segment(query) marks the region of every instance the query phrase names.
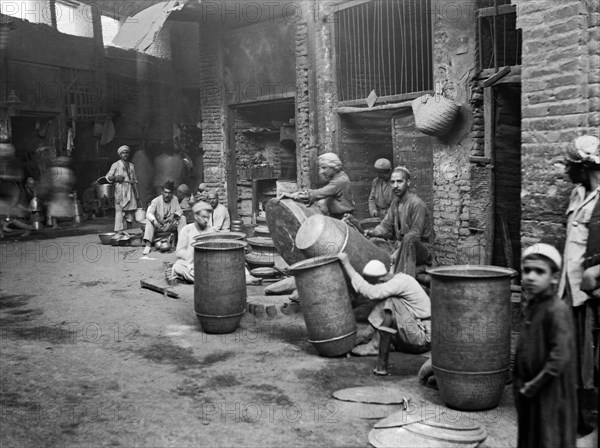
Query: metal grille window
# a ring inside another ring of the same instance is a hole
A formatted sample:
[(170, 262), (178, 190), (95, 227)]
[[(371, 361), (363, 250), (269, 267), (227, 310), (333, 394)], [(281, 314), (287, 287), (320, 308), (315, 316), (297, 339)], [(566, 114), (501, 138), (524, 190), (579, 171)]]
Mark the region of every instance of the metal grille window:
[(367, 2), (338, 11), (336, 23), (337, 27), (336, 45), (339, 92), (340, 101), (364, 99), (374, 90), (379, 97), (402, 95), (431, 90), (433, 85), (432, 52), (431, 0), (372, 0)]
[(479, 43), (480, 67), (482, 70), (507, 66), (521, 65), (522, 45), (522, 35), (521, 30), (516, 28), (516, 6), (510, 4), (510, 0), (487, 0), (492, 5), (479, 9)]

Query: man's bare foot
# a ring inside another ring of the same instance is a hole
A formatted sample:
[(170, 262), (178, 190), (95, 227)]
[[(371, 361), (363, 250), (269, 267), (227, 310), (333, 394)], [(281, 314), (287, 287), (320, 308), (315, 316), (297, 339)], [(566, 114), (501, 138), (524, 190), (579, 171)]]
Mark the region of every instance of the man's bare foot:
[(166, 270), (165, 275), (167, 282), (170, 286), (174, 286), (178, 284), (179, 282), (177, 275), (174, 273), (172, 268), (170, 268)]
[(246, 285), (261, 285), (262, 283), (262, 279), (260, 278), (255, 277), (251, 275), (246, 275)]
[(375, 333), (375, 329), (372, 325), (368, 324), (366, 325), (359, 325), (359, 326), (356, 338), (356, 345), (364, 344), (370, 341), (373, 337)]
[(378, 344), (378, 340), (376, 344), (372, 339), (369, 343), (361, 345), (356, 346), (351, 352), (352, 355), (359, 356), (377, 356), (379, 353)]
[(150, 246), (146, 246), (144, 249), (142, 254), (144, 255), (144, 256), (149, 254), (151, 252), (151, 248)]

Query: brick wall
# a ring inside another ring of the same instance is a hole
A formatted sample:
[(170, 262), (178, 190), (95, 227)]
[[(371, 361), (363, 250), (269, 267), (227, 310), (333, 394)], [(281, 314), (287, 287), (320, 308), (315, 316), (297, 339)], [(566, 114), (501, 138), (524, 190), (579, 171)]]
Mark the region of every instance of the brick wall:
[(521, 28), (523, 33), (522, 96), (522, 208), (522, 230), (521, 241), (524, 246), (543, 240), (562, 247), (564, 240), (564, 214), (572, 185), (564, 174), (563, 153), (576, 137), (589, 132), (597, 132), (592, 126), (598, 124), (598, 77), (597, 62), (589, 57), (598, 51), (598, 1), (569, 0), (560, 2), (550, 0), (532, 3), (520, 1), (512, 1), (517, 7), (517, 27)]
[(205, 182), (210, 189), (220, 188), (222, 193), (220, 197), (222, 203), (227, 204), (226, 191), (226, 166), (224, 149), (225, 145), (225, 124), (224, 109), (221, 80), (223, 71), (222, 66), (222, 55), (220, 49), (220, 35), (217, 29), (206, 25), (201, 27), (201, 33), (200, 37), (202, 44), (200, 54), (200, 68), (199, 77), (201, 81), (202, 124), (205, 176)]
[(307, 188), (310, 184), (310, 167), (311, 161), (310, 156), (311, 140), (310, 117), (310, 91), (309, 68), (308, 39), (308, 27), (306, 16), (296, 24), (296, 117), (295, 117), (297, 141), (297, 151), (298, 183), (300, 188)]

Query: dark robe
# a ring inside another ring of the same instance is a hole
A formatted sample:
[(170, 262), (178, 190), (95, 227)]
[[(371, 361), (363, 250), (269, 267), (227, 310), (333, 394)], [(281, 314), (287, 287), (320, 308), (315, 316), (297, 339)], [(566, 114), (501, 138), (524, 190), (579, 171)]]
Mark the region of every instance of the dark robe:
[[(552, 447), (561, 448), (575, 447), (577, 426), (576, 369), (573, 320), (571, 308), (556, 296), (535, 298), (531, 299), (524, 312), (520, 338), (517, 349), (514, 370), (514, 383), (515, 401), (518, 417), (518, 448), (546, 448)], [(518, 392), (525, 384), (543, 372), (549, 374), (550, 378), (539, 390), (535, 396), (528, 398)]]

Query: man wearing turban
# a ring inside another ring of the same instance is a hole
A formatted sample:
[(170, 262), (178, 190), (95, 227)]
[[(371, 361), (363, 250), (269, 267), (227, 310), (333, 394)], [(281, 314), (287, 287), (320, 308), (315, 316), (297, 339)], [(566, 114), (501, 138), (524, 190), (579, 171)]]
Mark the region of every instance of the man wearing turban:
[(170, 232), (173, 233), (181, 231), (186, 224), (186, 220), (177, 198), (174, 194), (174, 183), (168, 180), (163, 186), (161, 195), (152, 200), (146, 214), (146, 222), (145, 231), (143, 239), (146, 244), (143, 254), (146, 255), (151, 252), (151, 246), (154, 240), (154, 236), (156, 232), (166, 233)]
[(115, 188), (115, 225), (114, 227), (115, 233), (124, 229), (124, 221), (126, 221), (128, 229), (132, 228), (136, 209), (138, 208), (139, 198), (137, 187), (137, 179), (134, 166), (130, 161), (131, 150), (128, 146), (124, 145), (117, 150), (120, 160), (112, 164), (111, 168), (105, 177), (110, 183), (116, 183)]
[(567, 229), (560, 282), (558, 288), (558, 295), (572, 306), (575, 326), (578, 384), (579, 430), (582, 435), (594, 430), (594, 407), (597, 413), (597, 385), (593, 382), (598, 370), (598, 337), (593, 334), (598, 321), (598, 307), (597, 300), (592, 299), (594, 293), (598, 293), (600, 278), (600, 175), (600, 141), (596, 136), (586, 135), (576, 139), (573, 145), (567, 149), (565, 157), (569, 176), (576, 185), (572, 192), (567, 212)]
[(368, 201), (369, 213), (372, 218), (384, 218), (394, 197), (393, 189), (390, 183), (390, 179), (392, 171), (392, 163), (387, 159), (382, 158), (377, 160), (374, 166), (377, 173), (377, 177), (373, 179), (372, 186)]
[(338, 156), (334, 153), (325, 153), (318, 157), (319, 176), (327, 183), (323, 188), (283, 195), (295, 200), (306, 200), (311, 205), (316, 204), (320, 211), (324, 214), (340, 220), (347, 214), (352, 214), (355, 209), (355, 204), (350, 185), (350, 180), (347, 175), (342, 169), (342, 163)]
[(183, 227), (179, 233), (176, 254), (177, 260), (171, 269), (167, 273), (167, 279), (169, 283), (173, 283), (178, 279), (191, 283), (194, 283), (194, 247), (193, 249), (194, 238), (202, 234), (215, 233), (213, 229), (208, 224), (213, 210), (210, 204), (202, 201), (198, 201), (191, 207), (194, 214), (194, 222)]

